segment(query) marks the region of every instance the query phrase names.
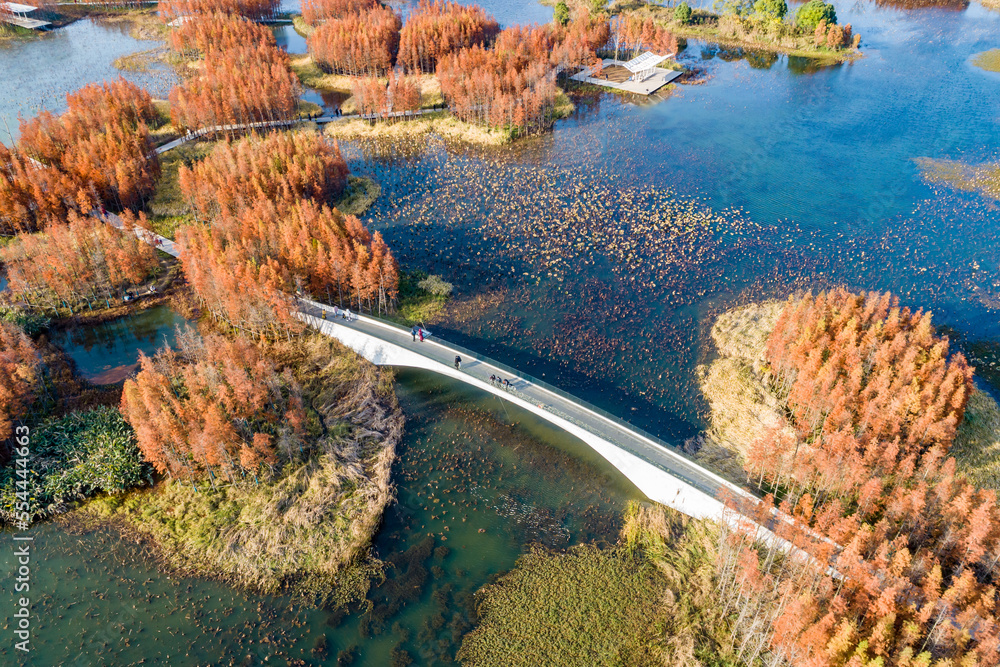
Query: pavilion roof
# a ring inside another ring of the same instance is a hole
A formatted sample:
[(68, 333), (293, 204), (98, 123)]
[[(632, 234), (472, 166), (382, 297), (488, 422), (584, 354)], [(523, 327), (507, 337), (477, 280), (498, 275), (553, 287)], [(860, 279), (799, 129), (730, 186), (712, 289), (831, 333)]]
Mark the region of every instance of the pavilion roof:
[(27, 5), (18, 3), (8, 2), (0, 2), (0, 6), (13, 13), (24, 14), (35, 11), (37, 7)]
[(629, 72), (635, 73), (653, 68), (671, 56), (667, 55), (661, 56), (649, 51), (648, 51), (623, 64)]

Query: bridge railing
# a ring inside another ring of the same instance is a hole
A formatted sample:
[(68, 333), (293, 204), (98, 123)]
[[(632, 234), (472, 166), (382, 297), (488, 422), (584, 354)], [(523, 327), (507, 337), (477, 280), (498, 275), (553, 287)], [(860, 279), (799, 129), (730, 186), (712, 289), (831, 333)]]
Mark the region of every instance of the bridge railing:
[[(593, 427), (547, 405), (541, 407), (601, 437), (606, 438), (647, 462), (682, 478), (693, 486), (714, 494), (721, 487), (740, 495), (748, 494), (746, 490), (724, 477), (720, 472), (712, 470), (704, 463), (696, 460), (681, 449), (597, 406), (549, 383), (501, 362), (449, 341), (445, 341), (434, 335), (442, 344), (455, 351), (465, 359), (478, 361), (500, 369), (511, 376), (542, 388), (599, 416), (665, 450), (667, 454), (681, 458), (709, 475), (716, 483), (716, 488), (707, 488), (702, 484), (678, 474), (676, 470), (665, 468), (662, 463), (650, 458), (630, 444), (614, 437), (613, 433), (595, 432)], [(395, 330), (406, 335), (410, 335), (410, 329), (395, 322), (372, 316), (355, 315), (359, 321), (365, 321)], [(332, 313), (333, 307), (306, 299), (299, 299), (312, 307)], [(407, 349), (435, 361), (439, 361), (418, 346)], [(531, 402), (530, 397), (523, 397)]]

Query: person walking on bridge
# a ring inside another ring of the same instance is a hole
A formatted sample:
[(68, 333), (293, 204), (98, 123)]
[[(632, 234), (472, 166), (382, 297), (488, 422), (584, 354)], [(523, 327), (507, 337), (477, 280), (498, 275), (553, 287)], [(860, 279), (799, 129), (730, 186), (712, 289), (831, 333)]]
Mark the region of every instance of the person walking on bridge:
[(424, 332), (423, 328), (419, 328), (418, 331), (420, 342), (424, 342)]
[(416, 342), (417, 328), (416, 324), (415, 325), (411, 327), (411, 334), (413, 342)]
[(460, 370), (462, 360), (460, 356), (456, 355), (454, 363), (455, 367), (455, 368)]

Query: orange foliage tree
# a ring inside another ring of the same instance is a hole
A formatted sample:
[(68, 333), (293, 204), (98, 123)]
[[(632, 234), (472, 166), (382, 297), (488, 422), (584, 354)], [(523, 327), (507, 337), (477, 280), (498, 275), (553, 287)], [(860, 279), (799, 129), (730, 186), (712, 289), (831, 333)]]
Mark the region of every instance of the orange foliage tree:
[(353, 14), (376, 8), (380, 6), (379, 0), (302, 0), (302, 16), (305, 22), (311, 25), (316, 25), (324, 20), (340, 18)]
[(120, 299), (125, 291), (147, 280), (157, 264), (155, 252), (151, 246), (138, 239), (128, 215), (124, 221), (125, 229), (119, 230), (94, 217), (69, 213), (68, 224), (50, 225), (44, 233), (19, 234), (14, 241), (0, 249), (0, 260), (7, 268), (8, 287), (15, 299), (31, 308), (55, 311), (62, 306), (73, 310), (85, 304), (90, 308), (108, 306)]
[(320, 202), (328, 202), (341, 194), (347, 182), (348, 170), (336, 143), (315, 132), (279, 132), (260, 137), (256, 135), (234, 142), (224, 142), (216, 146), (210, 155), (190, 168), (182, 166), (179, 172), (179, 183), (182, 194), (202, 219), (208, 219), (222, 211), (234, 213), (244, 206), (261, 199), (289, 204), (303, 198), (310, 198)]
[(776, 389), (787, 396), (791, 426), (801, 446), (784, 456), (788, 464), (774, 468), (775, 456), (782, 450), (780, 433), (755, 445), (750, 457), (760, 475), (785, 485), (792, 484), (791, 493), (812, 492), (852, 499), (871, 478), (909, 477), (930, 449), (932, 458), (941, 458), (951, 444), (972, 389), (972, 371), (961, 354), (948, 356), (948, 341), (935, 335), (930, 314), (899, 307), (890, 294), (858, 296), (839, 289), (815, 297), (807, 296), (788, 304), (769, 339), (767, 355)]
[[(176, 86), (170, 93), (172, 122), (178, 127), (195, 129), (289, 120), (296, 116), (301, 84), (289, 68), (288, 55), (274, 44), (273, 36), (267, 36), (257, 27), (244, 20), (224, 22), (210, 16), (201, 26), (196, 25), (178, 38), (180, 44), (205, 49), (203, 66), (181, 85)], [(223, 131), (234, 133), (239, 129), (231, 128)], [(216, 44), (215, 36), (222, 38)]]
[(28, 336), (16, 324), (0, 320), (0, 442), (7, 440), (13, 433), (13, 423), (27, 412), (40, 385), (42, 362), (37, 349)]
[(99, 204), (117, 211), (140, 206), (153, 190), (159, 171), (159, 162), (152, 147), (146, 123), (158, 117), (149, 93), (122, 79), (113, 82), (89, 85), (67, 96), (68, 111), (58, 116), (45, 112), (30, 120), (21, 120), (20, 137), (14, 149), (0, 148), (0, 221), (6, 233), (38, 230), (50, 220), (63, 218), (70, 209), (87, 212)]
[(324, 71), (354, 76), (384, 76), (393, 66), (399, 46), (401, 20), (395, 12), (387, 8), (379, 7), (359, 13), (353, 13), (340, 18), (329, 20), (319, 26), (308, 39), (308, 50), (313, 59)]
[(169, 21), (177, 18), (213, 14), (223, 14), (240, 16), (253, 20), (259, 20), (270, 19), (274, 17), (280, 5), (280, 0), (161, 0), (158, 6), (160, 15), (164, 20)]
[(386, 84), (375, 78), (360, 78), (352, 81), (352, 93), (361, 115), (373, 115), (379, 118), (385, 118), (389, 113), (418, 110), (421, 106), (420, 81), (414, 77), (397, 77), (394, 73), (390, 73)]
[(548, 60), (554, 44), (547, 28), (516, 28), (503, 31), (492, 49), (476, 46), (442, 57), (438, 67), (438, 76), (443, 94), (452, 112), (464, 121), (504, 128), (513, 128), (521, 133), (538, 132), (551, 126), (556, 95), (555, 74)]
[(409, 16), (401, 31), (398, 62), (410, 72), (435, 72), (439, 60), (444, 56), (466, 47), (488, 44), (501, 31), (498, 22), (476, 5), (466, 6), (445, 0), (428, 1), (421, 0), (420, 4)]
[(214, 317), (256, 337), (280, 337), (300, 327), (292, 313), (291, 293), (306, 292), (329, 302), (359, 309), (386, 312), (392, 307), (398, 293), (398, 269), (394, 258), (379, 233), (370, 234), (355, 216), (345, 216), (335, 209), (306, 199), (289, 205), (260, 200), (236, 214), (223, 213), (212, 221), (211, 227), (186, 227), (179, 235), (182, 263), (189, 283)]
[(761, 555), (751, 539), (736, 539), (736, 550), (746, 552), (744, 574), (733, 574), (740, 568), (725, 566), (737, 596), (753, 597), (757, 610), (770, 609), (771, 649), (792, 663), (818, 666), (863, 665), (997, 664), (1000, 658), (996, 565), (1000, 562), (1000, 510), (994, 490), (978, 490), (955, 473), (955, 461), (947, 456), (972, 389), (972, 371), (961, 354), (949, 354), (948, 340), (935, 334), (929, 313), (901, 308), (890, 294), (855, 295), (841, 290), (789, 300), (771, 334), (766, 351), (771, 388), (788, 403), (785, 420), (752, 447), (747, 458), (748, 473), (780, 492), (780, 508), (794, 523), (772, 522), (767, 501), (757, 517), (815, 560), (789, 559), (773, 572), (774, 555)]
[(211, 335), (200, 338), (190, 329), (178, 336), (178, 350), (165, 348), (151, 358), (140, 353), (140, 373), (125, 382), (121, 402), (121, 411), (134, 430), (141, 453), (160, 473), (187, 480), (218, 476), (233, 482), (238, 481), (245, 475), (255, 475), (265, 467), (274, 470), (283, 448), (286, 458), (291, 458), (298, 449), (305, 431), (306, 416), (299, 387), (289, 372), (279, 373), (257, 347), (243, 339)]
[(178, 52), (185, 52), (191, 55), (205, 54), (210, 50), (229, 51), (250, 44), (276, 45), (274, 33), (264, 26), (230, 14), (210, 14), (190, 18), (171, 30), (170, 35), (171, 47)]
[(619, 15), (610, 22), (610, 46), (614, 51), (615, 59), (628, 60), (636, 56), (641, 50), (650, 50), (660, 55), (676, 54), (678, 47), (676, 37), (662, 27), (655, 24), (651, 18), (643, 18), (631, 15)]
[(577, 65), (590, 64), (599, 49), (604, 49), (610, 38), (610, 28), (607, 20), (586, 16), (574, 20), (564, 27), (557, 27), (555, 34), (556, 45), (551, 56), (552, 65)]

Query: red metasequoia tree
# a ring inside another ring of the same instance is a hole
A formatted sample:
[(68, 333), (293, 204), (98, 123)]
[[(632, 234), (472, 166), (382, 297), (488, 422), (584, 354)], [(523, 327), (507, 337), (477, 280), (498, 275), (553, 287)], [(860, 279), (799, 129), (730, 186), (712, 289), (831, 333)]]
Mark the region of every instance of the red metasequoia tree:
[(329, 20), (319, 26), (308, 39), (308, 50), (313, 59), (324, 71), (353, 76), (384, 76), (393, 66), (399, 46), (401, 21), (398, 14), (387, 8), (379, 7), (359, 13), (353, 13), (340, 18)]
[(15, 324), (0, 320), (0, 442), (5, 441), (13, 435), (13, 423), (26, 414), (41, 383), (41, 358), (35, 346), (27, 335)]
[(609, 48), (615, 52), (615, 59), (628, 60), (638, 55), (640, 51), (649, 50), (661, 55), (676, 54), (678, 47), (676, 37), (660, 26), (656, 25), (651, 18), (643, 18), (630, 15), (619, 15), (610, 21), (610, 37)]
[(492, 49), (476, 46), (442, 57), (438, 67), (438, 76), (443, 94), (452, 112), (464, 121), (503, 128), (513, 128), (522, 133), (539, 132), (551, 126), (556, 95), (555, 73), (548, 59), (552, 51), (553, 41), (547, 28), (517, 28), (503, 31)]
[(203, 66), (184, 83), (175, 87), (170, 94), (172, 122), (178, 127), (195, 129), (217, 127), (230, 134), (239, 132), (238, 126), (253, 123), (290, 120), (296, 116), (300, 86), (297, 77), (290, 71), (287, 53), (270, 43), (259, 41), (255, 30), (248, 28), (246, 42), (221, 51), (210, 44), (205, 56)]
[(315, 132), (279, 132), (264, 136), (252, 135), (239, 141), (219, 143), (208, 157), (189, 168), (182, 166), (179, 172), (179, 186), (184, 197), (203, 221), (223, 211), (232, 213), (261, 199), (290, 204), (304, 198), (311, 198), (319, 202), (329, 202), (341, 194), (347, 182), (348, 170), (336, 143)]
[(227, 14), (212, 14), (202, 16), (192, 17), (170, 31), (171, 47), (178, 52), (184, 52), (195, 55), (205, 53), (213, 49), (225, 52), (237, 49), (248, 44), (261, 44), (276, 46), (276, 41), (273, 32), (264, 26), (238, 16)]
[(934, 333), (929, 313), (901, 308), (890, 294), (855, 295), (841, 289), (789, 300), (770, 336), (766, 353), (771, 389), (786, 400), (785, 422), (752, 446), (747, 463), (750, 474), (780, 492), (780, 509), (791, 522), (772, 521), (772, 497), (756, 508), (742, 507), (807, 557), (776, 558), (780, 543), (755, 544), (752, 534), (732, 537), (733, 555), (722, 567), (744, 619), (770, 630), (754, 640), (760, 650), (768, 650), (793, 664), (822, 667), (838, 665), (992, 665), (1000, 662), (1000, 597), (997, 593), (996, 568), (1000, 560), (1000, 511), (994, 490), (978, 490), (955, 472), (955, 461), (946, 457), (973, 387), (971, 370), (961, 354), (949, 354), (948, 341)]
[(311, 25), (316, 25), (321, 22), (330, 19), (342, 18), (354, 13), (360, 13), (380, 6), (379, 0), (302, 0), (302, 16), (305, 22)]
[(401, 31), (398, 61), (410, 73), (423, 72), (432, 73), (436, 71), (438, 62), (442, 57), (463, 48), (490, 43), (500, 31), (499, 23), (476, 5), (466, 6), (445, 0), (428, 1), (421, 0), (420, 4), (408, 17)]
[(420, 81), (415, 77), (396, 77), (394, 73), (390, 73), (387, 85), (376, 78), (360, 78), (352, 81), (352, 94), (357, 103), (359, 112), (363, 115), (373, 115), (377, 118), (384, 118), (390, 113), (419, 110), (421, 103)]
[(213, 14), (223, 14), (240, 16), (253, 20), (273, 19), (280, 5), (280, 0), (161, 0), (158, 7), (161, 16), (166, 22), (182, 17), (190, 17)]
[(755, 445), (749, 463), (758, 476), (789, 487), (792, 494), (808, 492), (854, 499), (871, 477), (909, 477), (926, 454), (940, 459), (951, 444), (972, 389), (972, 371), (961, 354), (948, 355), (948, 340), (935, 335), (930, 313), (900, 308), (891, 294), (854, 295), (840, 288), (814, 297), (808, 296), (788, 303), (769, 338), (767, 353), (775, 389), (787, 398), (790, 429), (775, 430), (770, 437)]
[(291, 294), (305, 291), (329, 302), (364, 310), (386, 312), (392, 308), (398, 293), (398, 269), (394, 258), (379, 233), (369, 234), (357, 218), (307, 199), (290, 205), (261, 200), (235, 214), (224, 212), (212, 221), (211, 228), (194, 226), (184, 228), (179, 235), (182, 250), (181, 257), (186, 277), (197, 295), (215, 318), (256, 337), (280, 337), (301, 327), (292, 314)]
[(37, 230), (53, 219), (64, 219), (69, 210), (88, 212), (99, 204), (118, 211), (140, 206), (153, 190), (159, 171), (159, 163), (151, 143), (146, 123), (158, 117), (149, 93), (122, 79), (113, 82), (89, 85), (67, 96), (67, 111), (58, 116), (44, 111), (33, 119), (20, 121), (20, 138), (13, 150), (0, 146), (0, 225), (5, 233)]
[(306, 416), (300, 389), (289, 371), (280, 374), (258, 348), (244, 339), (211, 335), (201, 338), (189, 329), (178, 336), (178, 349), (164, 348), (151, 358), (140, 353), (140, 373), (125, 382), (121, 402), (122, 414), (135, 431), (138, 445), (144, 457), (162, 474), (185, 480), (221, 477), (235, 483), (245, 475), (256, 475), (265, 465), (273, 471), (282, 452), (286, 460), (295, 455), (305, 431)]
[(124, 230), (119, 230), (92, 216), (82, 216), (70, 212), (67, 224), (52, 224), (42, 233), (22, 233), (0, 250), (0, 261), (6, 266), (9, 289), (16, 300), (31, 308), (55, 311), (62, 306), (73, 310), (85, 304), (89, 308), (110, 306), (113, 301), (119, 301), (125, 291), (146, 281), (157, 264), (155, 252), (151, 246), (137, 238), (133, 219), (130, 215), (123, 216)]
[(595, 58), (596, 52), (606, 46), (610, 38), (610, 28), (607, 20), (593, 18), (588, 15), (574, 20), (564, 27), (557, 27), (554, 34), (556, 45), (550, 58), (553, 65), (589, 65)]

